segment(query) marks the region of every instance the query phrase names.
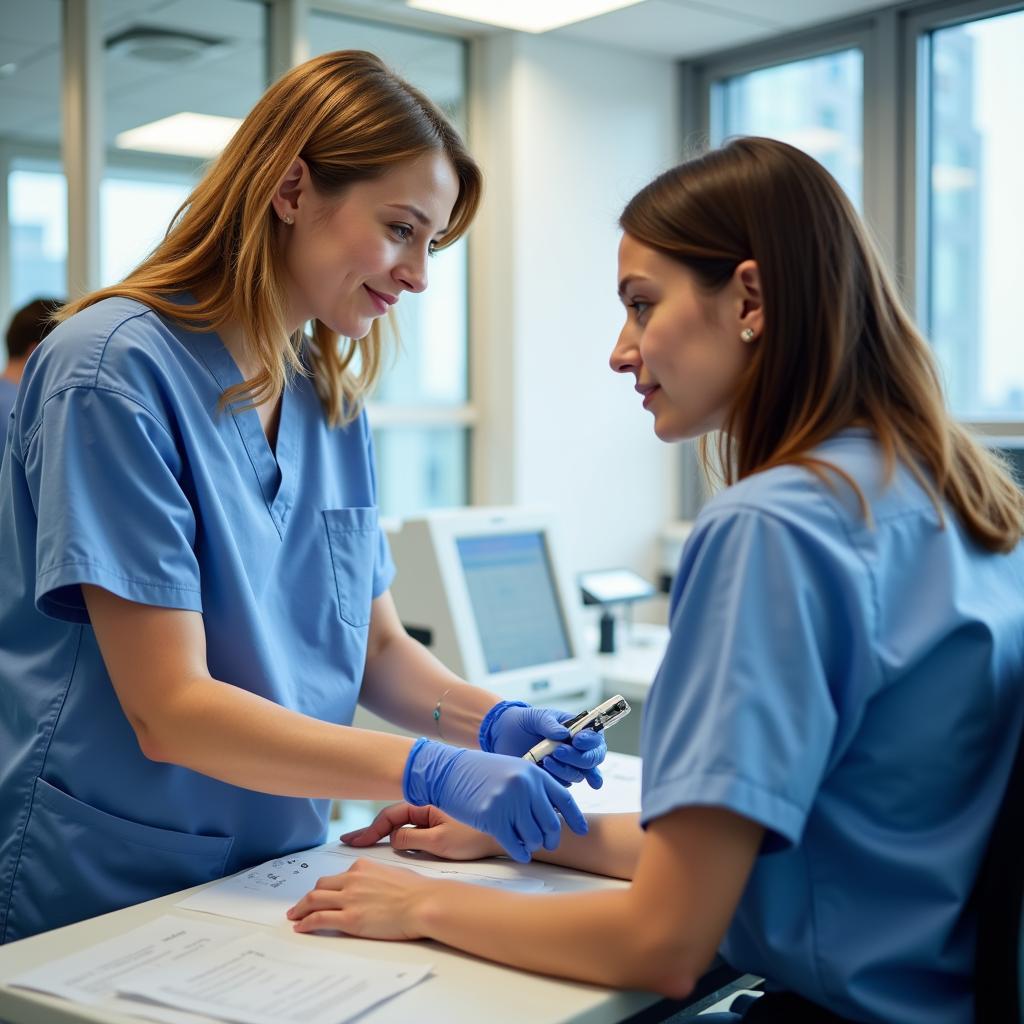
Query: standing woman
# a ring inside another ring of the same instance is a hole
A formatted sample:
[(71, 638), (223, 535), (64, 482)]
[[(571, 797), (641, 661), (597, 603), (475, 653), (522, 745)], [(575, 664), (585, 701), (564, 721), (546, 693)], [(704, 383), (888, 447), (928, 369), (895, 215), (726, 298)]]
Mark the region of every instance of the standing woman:
[[(763, 976), (778, 990), (753, 1004), (747, 1019), (787, 1024), (844, 1020), (882, 1024), (970, 1024), (976, 919), (969, 897), (1005, 789), (1024, 716), (1024, 497), (1001, 467), (946, 412), (931, 354), (903, 309), (854, 210), (834, 180), (812, 158), (780, 142), (747, 137), (683, 164), (644, 187), (623, 212), (618, 283), (627, 318), (610, 360), (615, 371), (632, 375), (660, 439), (674, 441), (718, 430), (727, 486), (703, 508), (683, 552), (672, 595), (669, 645), (644, 711), (641, 816), (596, 816), (585, 839), (567, 836), (550, 860), (633, 879), (627, 890), (536, 898), (486, 892), (367, 862), (323, 881), (290, 912), (300, 931), (325, 928), (388, 938), (428, 937), (528, 970), (685, 997), (719, 948), (734, 967)], [(349, 841), (361, 846), (409, 821), (427, 828), (398, 830), (393, 845), (459, 857), (493, 854), (495, 844), (429, 810), (397, 806)]]
[[(388, 590), (394, 570), (377, 517), (372, 443), (361, 402), (378, 377), (382, 356), (377, 321), (405, 293), (426, 288), (428, 256), (464, 234), (480, 202), (481, 176), (456, 133), (428, 100), (367, 52), (325, 54), (292, 70), (268, 90), (182, 208), (161, 245), (124, 281), (75, 302), (27, 368), (0, 474), (0, 943), (202, 882), (324, 839), (329, 798), (398, 798), (436, 804), (493, 835), (517, 859), (559, 840), (560, 812), (572, 828), (587, 827), (563, 784), (593, 772), (604, 751), (595, 734), (564, 748), (540, 770), (517, 757), (544, 736), (567, 737), (556, 713), (509, 702), (458, 680), (403, 631)], [(480, 750), (350, 728), (357, 700), (400, 726)]]

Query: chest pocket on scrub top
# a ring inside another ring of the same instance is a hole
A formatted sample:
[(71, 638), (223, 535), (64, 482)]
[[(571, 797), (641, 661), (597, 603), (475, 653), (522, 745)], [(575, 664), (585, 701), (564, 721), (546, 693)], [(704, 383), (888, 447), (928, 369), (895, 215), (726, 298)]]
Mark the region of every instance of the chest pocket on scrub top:
[(377, 545), (378, 515), (376, 508), (347, 508), (323, 511), (340, 616), (345, 622), (354, 627), (365, 627), (370, 621), (374, 571)]

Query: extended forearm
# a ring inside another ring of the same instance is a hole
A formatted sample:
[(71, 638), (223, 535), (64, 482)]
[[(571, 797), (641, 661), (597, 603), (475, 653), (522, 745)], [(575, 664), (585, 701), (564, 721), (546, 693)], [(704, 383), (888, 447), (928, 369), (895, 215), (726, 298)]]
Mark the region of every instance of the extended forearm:
[[(368, 710), (410, 731), (462, 746), (477, 747), (481, 719), (500, 698), (487, 690), (466, 683), (448, 669), (421, 644), (402, 633), (389, 641), (367, 661), (360, 701)], [(434, 710), (441, 699), (440, 719), (434, 719)]]
[[(664, 986), (664, 955), (645, 939), (650, 923), (640, 920), (632, 890), (529, 896), (519, 894), (481, 891), (478, 887), (457, 883), (438, 882), (430, 886), (412, 910), (414, 932), (474, 954), (531, 971), (608, 986), (660, 989)], [(614, 936), (628, 937), (628, 941), (614, 941)]]
[(277, 795), (322, 798), (394, 799), (401, 796), (402, 773), (412, 742), (407, 738), (331, 724), (292, 711), (235, 686), (205, 676), (175, 687), (174, 695), (145, 722), (134, 722), (143, 750), (150, 759), (174, 763), (241, 787)]
[(634, 813), (598, 814), (586, 815), (589, 828), (587, 835), (579, 836), (563, 826), (559, 845), (553, 852), (541, 848), (534, 853), (534, 859), (589, 872), (628, 880), (633, 877), (639, 855), (642, 838), (638, 814)]

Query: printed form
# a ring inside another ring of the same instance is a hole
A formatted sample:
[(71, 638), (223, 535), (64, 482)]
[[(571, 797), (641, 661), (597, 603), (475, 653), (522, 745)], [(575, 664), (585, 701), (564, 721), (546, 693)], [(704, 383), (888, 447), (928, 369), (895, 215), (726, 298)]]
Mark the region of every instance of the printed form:
[(208, 949), (244, 936), (247, 931), (245, 927), (214, 922), (195, 922), (165, 915), (123, 935), (34, 969), (11, 980), (9, 985), (42, 992), (102, 1010), (140, 1015), (169, 1024), (195, 1024), (197, 1017), (160, 1006), (142, 1007), (137, 1003), (119, 999), (116, 993), (118, 986), (134, 975), (177, 963), (200, 960)]
[(365, 850), (316, 848), (272, 860), (212, 884), (189, 896), (177, 904), (181, 908), (265, 924), (278, 925), (286, 922), (286, 911), (315, 886), (318, 878), (346, 871), (359, 857), (370, 856), (431, 877), (468, 882), (512, 891), (539, 892), (549, 888), (543, 881), (517, 874), (500, 861), (471, 864), (448, 862), (417, 863), (411, 858), (404, 858), (385, 844)]
[(31, 989), (108, 1011), (139, 1016), (169, 1024), (195, 1024), (212, 1019), (247, 1024), (340, 1024), (419, 982), (431, 972), (431, 966), (359, 958), (235, 926), (164, 916), (128, 933), (33, 970), (10, 981), (11, 986)]
[(268, 933), (254, 933), (209, 951), (200, 961), (195, 959), (133, 976), (119, 985), (119, 993), (130, 998), (152, 1001), (242, 1024), (339, 1024), (419, 982), (431, 972), (431, 966), (369, 960), (302, 946)]

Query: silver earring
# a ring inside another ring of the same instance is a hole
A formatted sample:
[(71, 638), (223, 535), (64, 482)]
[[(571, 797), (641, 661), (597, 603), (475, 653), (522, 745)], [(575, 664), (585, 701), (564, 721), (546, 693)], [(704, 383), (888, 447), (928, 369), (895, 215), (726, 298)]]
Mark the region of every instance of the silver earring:
[(289, 215), (282, 217), (283, 222), (287, 225), (293, 225), (294, 221), (293, 217)]
[(740, 334), (740, 337), (743, 342), (748, 343), (754, 340), (755, 334), (754, 330), (748, 327), (742, 330)]

